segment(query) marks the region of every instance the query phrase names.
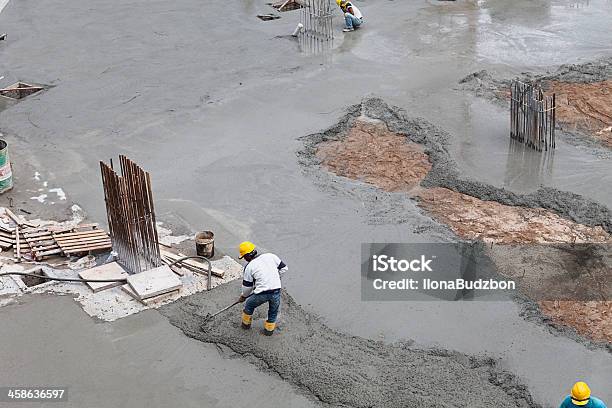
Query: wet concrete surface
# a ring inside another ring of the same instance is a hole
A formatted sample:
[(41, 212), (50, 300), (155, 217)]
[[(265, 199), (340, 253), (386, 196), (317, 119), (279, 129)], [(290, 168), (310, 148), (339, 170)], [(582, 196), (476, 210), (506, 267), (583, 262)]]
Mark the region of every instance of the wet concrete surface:
[(246, 332), (241, 328), (238, 316), (233, 318), (219, 317), (202, 323), (204, 317), (223, 307), (240, 287), (240, 280), (219, 287), (208, 296), (195, 295), (163, 307), (160, 311), (189, 336), (207, 342), (225, 345), (240, 355), (253, 356), (284, 379), (316, 396), (320, 401), (335, 406), (360, 407), (404, 407), (408, 406), (465, 407), (536, 407), (524, 385), (510, 374), (500, 371), (493, 359), (471, 357), (443, 350), (422, 350), (411, 348), (409, 344), (385, 344), (379, 341), (367, 340), (337, 332), (322, 324), (318, 318), (307, 313), (285, 292), (282, 298), (281, 317), (278, 322), (279, 328), (272, 337), (262, 336), (261, 331), (266, 315), (261, 309), (257, 310), (251, 330)]
[[(49, 386), (68, 387), (68, 401), (56, 405), (64, 407), (169, 407), (227, 407), (246, 406), (263, 407), (272, 404), (285, 407), (315, 407), (320, 405), (317, 401), (281, 379), (273, 372), (265, 373), (242, 359), (233, 358), (230, 350), (187, 338), (156, 311), (147, 311), (112, 324), (96, 322), (86, 315), (72, 299), (63, 296), (57, 297), (31, 295), (16, 304), (0, 309), (1, 328), (0, 333), (0, 359), (2, 363), (0, 382), (3, 386)], [(1, 406), (49, 407), (49, 403), (16, 403)]]
[[(236, 243), (248, 238), (282, 256), (291, 269), (285, 283), (298, 303), (338, 331), (386, 341), (405, 339), (471, 354), (487, 353), (501, 360), (502, 367), (518, 375), (528, 386), (536, 402), (555, 406), (578, 376), (586, 380), (602, 398), (609, 400), (610, 356), (519, 317), (520, 306), (512, 302), (464, 303), (360, 302), (360, 242), (424, 242), (451, 239), (449, 232), (418, 211), (415, 205), (398, 196), (350, 183), (324, 188), (298, 164), (295, 154), (304, 145), (297, 138), (330, 127), (345, 113), (344, 109), (373, 93), (440, 127), (451, 135), (449, 148), (461, 171), (516, 190), (528, 190), (541, 184), (580, 194), (610, 207), (610, 166), (592, 150), (560, 145), (555, 155), (555, 177), (536, 176), (514, 186), (505, 179), (514, 172), (498, 159), (508, 151), (508, 113), (453, 88), (467, 74), (485, 68), (510, 77), (529, 68), (579, 61), (612, 54), (607, 32), (612, 10), (606, 1), (592, 1), (576, 9), (567, 2), (491, 1), (481, 5), (471, 2), (405, 2), (369, 1), (361, 7), (368, 21), (362, 29), (343, 37), (340, 18), (335, 18), (336, 42), (331, 56), (300, 54), (293, 42), (275, 37), (293, 31), (299, 15), (284, 12), (281, 19), (262, 23), (254, 15), (270, 9), (262, 1), (194, 2), (111, 1), (83, 7), (81, 2), (66, 0), (59, 2), (11, 2), (0, 16), (0, 24), (10, 40), (0, 44), (0, 86), (12, 83), (18, 79), (57, 86), (23, 101), (0, 113), (0, 129), (7, 134), (14, 161), (28, 162), (62, 181), (64, 190), (98, 222), (106, 220), (97, 162), (124, 153), (151, 172), (159, 219), (170, 219), (193, 231), (214, 229), (219, 250), (234, 251)], [(547, 45), (520, 38), (549, 38)]]

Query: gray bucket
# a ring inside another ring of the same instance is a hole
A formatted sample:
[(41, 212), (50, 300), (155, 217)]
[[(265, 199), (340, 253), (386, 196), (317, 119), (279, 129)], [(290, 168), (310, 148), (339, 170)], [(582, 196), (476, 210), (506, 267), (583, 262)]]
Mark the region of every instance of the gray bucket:
[(196, 246), (196, 251), (197, 255), (206, 257), (207, 258), (212, 258), (214, 255), (214, 233), (211, 231), (203, 231), (196, 234), (195, 238)]

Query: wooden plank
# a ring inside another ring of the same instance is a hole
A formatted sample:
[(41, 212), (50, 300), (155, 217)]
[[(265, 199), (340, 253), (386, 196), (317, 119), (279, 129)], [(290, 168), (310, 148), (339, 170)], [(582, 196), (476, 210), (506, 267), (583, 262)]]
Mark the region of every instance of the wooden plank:
[(14, 239), (12, 235), (11, 237), (0, 236), (0, 242), (4, 242), (12, 244), (14, 243)]
[[(170, 266), (170, 269), (176, 274), (181, 277), (185, 275), (185, 274), (180, 266), (174, 265), (175, 266)], [(164, 258), (162, 255), (162, 262), (169, 266), (172, 261), (167, 258)]]
[(146, 306), (150, 306), (157, 303), (170, 299), (174, 297), (180, 293), (180, 289), (179, 289), (146, 299), (139, 299), (130, 286), (126, 284), (121, 287), (124, 292), (128, 294), (137, 301)]
[(108, 236), (108, 235), (105, 230), (98, 229), (100, 230), (95, 230), (80, 232), (59, 233), (55, 233), (53, 234), (56, 239), (60, 238), (79, 237), (84, 237), (94, 235), (104, 235)]
[(94, 242), (79, 244), (68, 246), (61, 245), (58, 247), (65, 251), (72, 251), (81, 249), (85, 248), (98, 247), (105, 247), (109, 248), (112, 247), (112, 243), (109, 241), (102, 241), (98, 242)]
[[(15, 226), (15, 246), (16, 262), (21, 262), (21, 256), (20, 239), (19, 226)], [(6, 210), (9, 211), (11, 210)]]
[(127, 278), (128, 283), (140, 300), (143, 300), (149, 298), (178, 289), (182, 287), (182, 282), (166, 264), (162, 266), (132, 275)]
[(106, 240), (110, 240), (110, 238), (107, 234), (103, 236), (90, 236), (85, 238), (81, 238), (59, 239), (55, 239), (55, 243), (56, 242), (64, 244), (69, 244), (77, 242), (86, 242), (95, 241)]
[(85, 252), (96, 250), (111, 249), (112, 245), (108, 244), (110, 245), (102, 245), (86, 247), (74, 248), (66, 250), (62, 249), (63, 253), (69, 254)]
[[(87, 269), (83, 271), (79, 272), (79, 276), (83, 279), (103, 280), (112, 279), (127, 279), (128, 273), (116, 262), (113, 262), (106, 264)], [(90, 287), (94, 293), (96, 293), (107, 289), (125, 284), (124, 282), (86, 282), (86, 285)]]
[(101, 238), (93, 240), (83, 241), (64, 242), (60, 241), (57, 242), (59, 246), (64, 247), (70, 247), (87, 246), (91, 246), (91, 245), (104, 243), (105, 244), (110, 244), (112, 241), (108, 237), (106, 238)]

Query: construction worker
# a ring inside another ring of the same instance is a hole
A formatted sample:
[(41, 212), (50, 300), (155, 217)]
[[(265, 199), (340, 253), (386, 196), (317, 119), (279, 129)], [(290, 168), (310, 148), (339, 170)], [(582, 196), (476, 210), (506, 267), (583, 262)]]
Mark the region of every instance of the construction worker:
[(337, 5), (339, 6), (344, 14), (345, 18), (345, 28), (342, 30), (345, 32), (350, 32), (359, 27), (363, 22), (363, 16), (360, 10), (354, 5), (350, 1), (344, 0), (336, 0)]
[(239, 249), (240, 259), (244, 259), (247, 263), (244, 268), (242, 287), (242, 293), (238, 302), (246, 302), (243, 309), (242, 318), (242, 328), (246, 329), (250, 329), (252, 321), (252, 316), (256, 308), (264, 303), (268, 303), (268, 314), (267, 319), (264, 324), (264, 334), (269, 336), (273, 334), (276, 326), (276, 321), (281, 302), (281, 282), (280, 275), (288, 270), (284, 262), (277, 256), (271, 253), (258, 254), (255, 246), (252, 242), (246, 241), (239, 244)]
[(595, 397), (591, 396), (591, 392), (589, 386), (584, 382), (576, 382), (572, 388), (570, 394), (563, 401), (560, 406), (560, 408), (571, 408), (575, 407), (590, 408), (606, 408), (605, 403), (599, 399)]

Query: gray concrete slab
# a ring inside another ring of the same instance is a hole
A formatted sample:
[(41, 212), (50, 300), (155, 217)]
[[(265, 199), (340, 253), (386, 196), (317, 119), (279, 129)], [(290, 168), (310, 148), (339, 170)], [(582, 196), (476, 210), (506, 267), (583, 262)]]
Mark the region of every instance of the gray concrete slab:
[(343, 108), (372, 93), (444, 128), (454, 136), (452, 151), (464, 173), (486, 178), (487, 182), (522, 191), (540, 183), (581, 194), (610, 206), (611, 164), (593, 151), (559, 143), (552, 172), (533, 180), (512, 182), (516, 171), (507, 155), (507, 112), (452, 88), (467, 74), (484, 68), (506, 77), (528, 69), (542, 70), (554, 65), (612, 55), (608, 32), (612, 11), (605, 0), (569, 3), (564, 1), (414, 2), (367, 1), (362, 8), (368, 22), (362, 29), (345, 36), (340, 32), (341, 22), (336, 18), (336, 45), (330, 57), (302, 55), (293, 41), (276, 36), (290, 34), (297, 21), (297, 13), (283, 13), (283, 19), (263, 23), (254, 16), (268, 9), (263, 0), (211, 2), (111, 1), (84, 6), (75, 0), (11, 3), (0, 16), (0, 26), (9, 32), (9, 42), (0, 45), (0, 84), (20, 79), (54, 86), (1, 112), (0, 126), (7, 135), (17, 174), (21, 166), (43, 170), (97, 221), (106, 219), (97, 162), (124, 152), (151, 172), (159, 217), (178, 220), (193, 231), (214, 229), (219, 250), (230, 252), (245, 238), (281, 255), (291, 268), (286, 283), (299, 304), (323, 317), (330, 326), (345, 332), (389, 341), (410, 338), (424, 345), (436, 345), (469, 353), (487, 352), (502, 359), (504, 366), (525, 380), (537, 401), (553, 406), (577, 377), (586, 378), (603, 398), (609, 399), (610, 355), (556, 335), (519, 317), (518, 306), (511, 302), (479, 304), (451, 303), (363, 303), (359, 295), (359, 250), (361, 242), (415, 242), (440, 238), (412, 232), (425, 218), (409, 203), (401, 203), (406, 212), (400, 221), (382, 215), (371, 223), (370, 211), (354, 192), (321, 190), (302, 171), (294, 154), (302, 145), (296, 138), (330, 126), (343, 114)]
[[(0, 360), (2, 364), (0, 379), (1, 386), (68, 386), (68, 401), (57, 406), (102, 408), (113, 407), (222, 407), (251, 406), (315, 407), (317, 403), (273, 374), (264, 372), (242, 359), (232, 358), (233, 352), (187, 338), (156, 311), (147, 311), (113, 323), (97, 323), (87, 316), (70, 297), (33, 296), (0, 310)], [(2, 407), (42, 407), (50, 404), (25, 403), (3, 403)]]

